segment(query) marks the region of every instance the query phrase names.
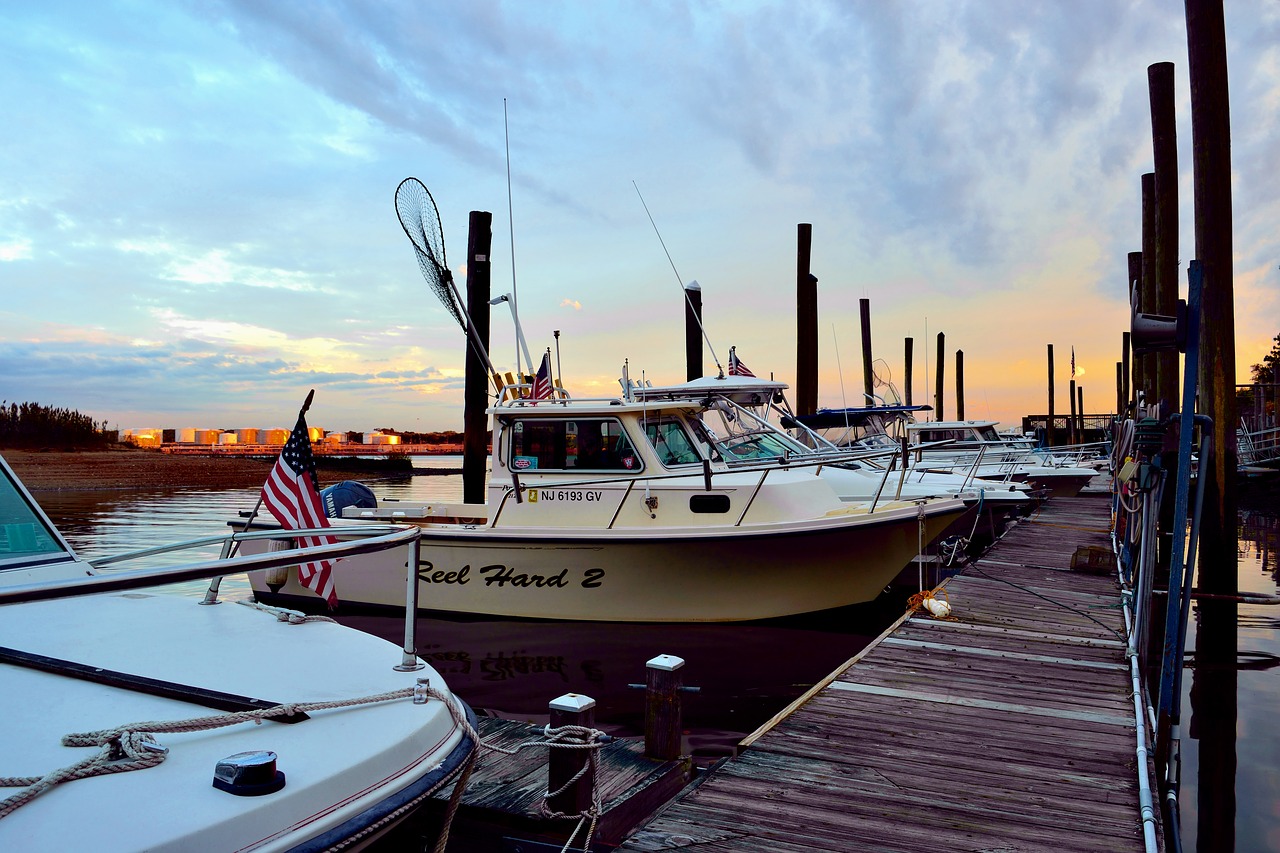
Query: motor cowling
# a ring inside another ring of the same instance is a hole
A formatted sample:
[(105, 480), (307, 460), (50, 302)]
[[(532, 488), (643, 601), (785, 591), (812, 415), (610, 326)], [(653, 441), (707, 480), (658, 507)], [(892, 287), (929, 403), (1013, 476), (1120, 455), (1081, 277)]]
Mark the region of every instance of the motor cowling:
[(332, 518), (342, 517), (343, 510), (349, 507), (364, 509), (377, 509), (377, 501), (373, 491), (360, 482), (347, 480), (340, 482), (325, 488), (320, 493), (322, 503), (326, 516)]

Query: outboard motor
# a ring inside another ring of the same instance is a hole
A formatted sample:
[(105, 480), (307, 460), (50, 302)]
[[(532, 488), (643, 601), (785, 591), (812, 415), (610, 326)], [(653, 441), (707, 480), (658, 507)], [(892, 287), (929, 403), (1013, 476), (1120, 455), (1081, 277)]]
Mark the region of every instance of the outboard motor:
[(321, 500), (327, 517), (336, 518), (342, 517), (343, 510), (348, 507), (354, 507), (362, 509), (376, 509), (377, 501), (373, 492), (366, 486), (360, 482), (347, 480), (340, 482), (325, 488), (320, 493)]

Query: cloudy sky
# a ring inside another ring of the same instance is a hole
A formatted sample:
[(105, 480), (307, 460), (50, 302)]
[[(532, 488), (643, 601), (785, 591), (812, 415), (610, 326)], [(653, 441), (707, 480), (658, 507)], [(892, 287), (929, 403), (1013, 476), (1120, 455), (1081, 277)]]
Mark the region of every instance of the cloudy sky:
[[(858, 300), (870, 299), (875, 354), (900, 390), (905, 337), (915, 338), (915, 398), (925, 397), (938, 332), (946, 334), (949, 414), (953, 414), (953, 353), (964, 351), (966, 415), (1010, 422), (1046, 406), (1046, 344), (1054, 345), (1061, 410), (1074, 347), (1088, 411), (1110, 408), (1127, 313), (1127, 253), (1141, 248), (1140, 179), (1152, 166), (1147, 66), (1171, 60), (1177, 81), (1182, 277), (1193, 253), (1191, 139), (1184, 11), (1180, 0), (718, 2), (525, 2), (193, 0), (8, 0), (0, 10), (0, 96), (7, 126), (0, 147), (0, 398), (73, 408), (118, 427), (288, 425), (309, 388), (317, 389), (309, 422), (332, 429), (460, 429), (464, 335), (425, 284), (392, 203), (402, 178), (420, 177), (439, 205), (448, 262), (463, 282), (469, 211), (493, 213), (493, 292), (516, 291), (522, 324), (535, 358), (558, 339), (565, 384), (578, 396), (614, 395), (623, 361), (657, 385), (684, 379), (682, 280), (701, 283), (709, 340), (722, 364), (732, 344), (752, 371), (794, 382), (796, 224), (812, 223), (812, 269), (819, 279), (820, 405), (856, 404), (861, 384)], [(1280, 5), (1270, 0), (1230, 0), (1226, 9), (1231, 92), (1237, 352), (1243, 378), (1280, 331)], [(493, 315), (493, 359), (501, 370), (516, 367), (512, 314), (501, 304)]]

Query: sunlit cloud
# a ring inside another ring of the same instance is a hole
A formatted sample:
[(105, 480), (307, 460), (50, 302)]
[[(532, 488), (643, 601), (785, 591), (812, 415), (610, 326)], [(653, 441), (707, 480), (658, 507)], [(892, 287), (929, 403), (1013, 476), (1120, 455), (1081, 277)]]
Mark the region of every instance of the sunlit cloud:
[(577, 300), (566, 298), (561, 301), (560, 306), (571, 308), (576, 311), (581, 310), (581, 303)]
[(13, 261), (26, 260), (32, 258), (32, 242), (28, 239), (22, 239), (4, 242), (0, 242), (0, 261)]

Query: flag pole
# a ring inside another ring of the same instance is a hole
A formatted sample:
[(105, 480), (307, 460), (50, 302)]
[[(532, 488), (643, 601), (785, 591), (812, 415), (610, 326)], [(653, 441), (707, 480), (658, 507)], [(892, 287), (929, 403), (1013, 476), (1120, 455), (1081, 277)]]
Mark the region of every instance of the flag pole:
[[(203, 605), (219, 604), (218, 597), (222, 576), (216, 576), (211, 579), (210, 585), (204, 597), (199, 603)], [(261, 488), (255, 506), (247, 516), (243, 516), (244, 520), (241, 528), (236, 533), (245, 533), (261, 509), (263, 502), (263, 498)], [(219, 559), (226, 559), (235, 556), (240, 541), (235, 539), (234, 535), (224, 543)], [(314, 397), (315, 389), (310, 389), (299, 412), (298, 419), (303, 419), (310, 407)]]

